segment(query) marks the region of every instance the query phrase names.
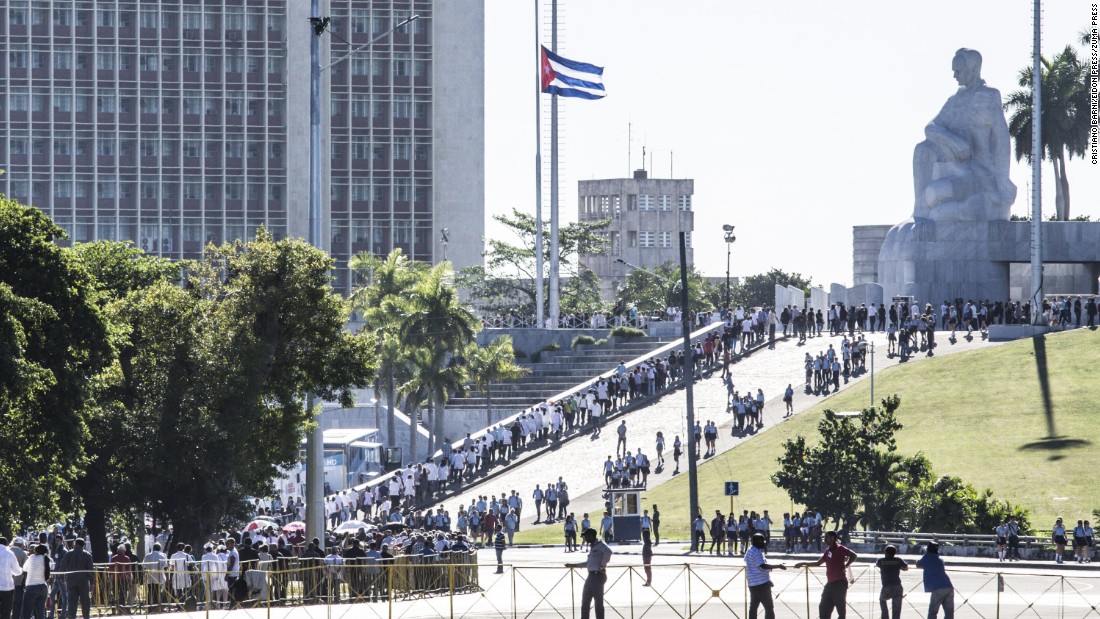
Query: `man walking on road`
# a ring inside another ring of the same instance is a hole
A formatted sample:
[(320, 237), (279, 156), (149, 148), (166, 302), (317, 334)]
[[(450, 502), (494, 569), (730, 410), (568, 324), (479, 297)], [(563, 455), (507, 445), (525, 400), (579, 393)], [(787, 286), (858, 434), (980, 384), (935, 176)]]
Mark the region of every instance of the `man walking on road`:
[[(622, 420), (620, 424), (617, 428), (617, 437), (616, 455), (617, 457), (621, 456), (625, 457), (627, 454), (627, 438), (626, 440), (627, 430), (626, 421)], [(621, 452), (619, 451), (621, 446)]]
[(604, 619), (604, 589), (607, 579), (606, 568), (614, 552), (604, 542), (599, 540), (596, 531), (589, 527), (583, 533), (583, 538), (590, 548), (586, 562), (576, 563), (567, 563), (565, 567), (574, 568), (586, 568), (588, 572), (582, 592), (581, 619), (589, 619), (592, 606), (595, 605), (595, 619)]
[(764, 619), (775, 619), (771, 589), (773, 584), (770, 580), (769, 571), (775, 569), (787, 569), (783, 564), (768, 564), (765, 553), (766, 547), (766, 541), (763, 534), (757, 533), (752, 536), (752, 546), (745, 555), (744, 559), (746, 566), (746, 576), (750, 597), (748, 619), (757, 619), (758, 607), (764, 606)]
[(938, 543), (930, 542), (926, 548), (926, 553), (918, 560), (917, 567), (923, 570), (923, 578), (924, 590), (930, 593), (928, 619), (936, 619), (939, 608), (943, 608), (945, 619), (954, 619), (954, 591), (952, 583), (946, 572), (944, 563), (938, 552)]
[(815, 562), (802, 562), (795, 564), (794, 568), (815, 567), (825, 564), (826, 570), (827, 582), (822, 592), (819, 607), (819, 613), (820, 619), (830, 619), (833, 609), (837, 610), (837, 619), (846, 619), (846, 597), (848, 586), (847, 569), (857, 556), (854, 552), (839, 543), (836, 531), (827, 531), (825, 535), (825, 540), (828, 546), (820, 559)]

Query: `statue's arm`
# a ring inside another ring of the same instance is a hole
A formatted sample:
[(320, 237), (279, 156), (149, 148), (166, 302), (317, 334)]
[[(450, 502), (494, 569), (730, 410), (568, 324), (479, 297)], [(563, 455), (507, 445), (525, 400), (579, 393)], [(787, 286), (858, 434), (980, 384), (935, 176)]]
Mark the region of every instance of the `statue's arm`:
[(945, 128), (940, 124), (937, 123), (938, 117), (925, 127), (925, 133), (927, 140), (943, 148), (945, 152), (951, 154), (956, 160), (968, 160), (971, 156), (971, 150), (968, 141), (963, 137)]

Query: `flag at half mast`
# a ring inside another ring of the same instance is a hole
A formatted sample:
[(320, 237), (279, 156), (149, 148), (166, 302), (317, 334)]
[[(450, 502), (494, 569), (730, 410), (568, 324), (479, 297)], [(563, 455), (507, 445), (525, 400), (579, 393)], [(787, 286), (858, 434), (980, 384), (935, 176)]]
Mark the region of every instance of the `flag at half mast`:
[(572, 97), (588, 99), (602, 99), (606, 94), (602, 79), (603, 67), (564, 58), (542, 46), (541, 63), (541, 92), (566, 97)]

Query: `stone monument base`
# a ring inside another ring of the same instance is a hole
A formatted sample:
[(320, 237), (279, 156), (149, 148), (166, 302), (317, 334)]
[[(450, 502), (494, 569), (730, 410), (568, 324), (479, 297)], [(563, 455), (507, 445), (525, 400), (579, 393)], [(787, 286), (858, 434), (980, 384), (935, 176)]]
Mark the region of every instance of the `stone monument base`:
[(955, 299), (1001, 301), (1008, 299), (1009, 265), (1005, 262), (992, 260), (989, 254), (989, 241), (1004, 233), (997, 221), (952, 222), (910, 218), (890, 229), (880, 251), (878, 276), (886, 303), (896, 296), (912, 296), (921, 304), (930, 303), (938, 310), (944, 299), (953, 303)]

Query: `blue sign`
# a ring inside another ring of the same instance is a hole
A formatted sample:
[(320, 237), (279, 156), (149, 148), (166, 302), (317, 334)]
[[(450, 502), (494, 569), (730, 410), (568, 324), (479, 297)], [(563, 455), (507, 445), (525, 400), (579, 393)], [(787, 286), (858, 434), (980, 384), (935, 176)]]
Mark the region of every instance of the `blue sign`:
[(725, 496), (739, 496), (739, 482), (733, 481), (724, 481), (725, 492)]

